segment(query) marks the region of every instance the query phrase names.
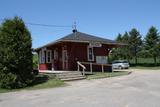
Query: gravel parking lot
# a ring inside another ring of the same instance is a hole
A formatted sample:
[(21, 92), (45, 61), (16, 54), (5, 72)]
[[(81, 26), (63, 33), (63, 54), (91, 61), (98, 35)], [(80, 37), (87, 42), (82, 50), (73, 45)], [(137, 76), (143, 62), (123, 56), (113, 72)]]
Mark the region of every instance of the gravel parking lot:
[(160, 70), (146, 70), (132, 69), (133, 72), (129, 75), (117, 77), (101, 79), (91, 80), (82, 80), (78, 81), (68, 82), (69, 86), (56, 88), (47, 89), (33, 90), (25, 90), (17, 92), (3, 93), (0, 94), (0, 107), (160, 107)]

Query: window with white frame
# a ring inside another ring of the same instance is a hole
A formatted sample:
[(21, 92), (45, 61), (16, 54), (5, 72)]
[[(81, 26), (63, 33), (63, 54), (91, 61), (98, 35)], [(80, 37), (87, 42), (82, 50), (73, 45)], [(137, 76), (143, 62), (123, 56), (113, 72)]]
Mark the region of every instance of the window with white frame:
[(88, 61), (94, 61), (94, 58), (93, 47), (89, 47), (87, 48), (88, 50)]
[(39, 51), (39, 64), (41, 64), (42, 60), (42, 56), (41, 58), (42, 54), (42, 51)]
[(42, 50), (41, 59), (41, 63), (45, 63), (45, 52), (46, 51)]
[(45, 63), (45, 51), (44, 50), (40, 50), (39, 53), (39, 61), (40, 65), (41, 63)]
[(52, 51), (51, 50), (47, 50), (46, 53), (46, 61), (47, 63), (51, 63), (52, 61)]

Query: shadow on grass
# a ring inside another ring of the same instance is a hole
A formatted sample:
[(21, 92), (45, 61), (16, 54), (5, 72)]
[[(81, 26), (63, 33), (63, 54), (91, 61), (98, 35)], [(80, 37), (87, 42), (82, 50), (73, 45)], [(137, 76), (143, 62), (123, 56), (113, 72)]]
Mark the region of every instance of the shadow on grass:
[(0, 93), (9, 92), (23, 90), (25, 90), (23, 89), (28, 90), (41, 89), (48, 88), (62, 86), (64, 85), (64, 82), (56, 78), (56, 75), (50, 74), (40, 74), (36, 76), (33, 82), (26, 87), (21, 88), (17, 89), (4, 89), (0, 88)]
[(47, 75), (37, 75), (33, 81), (29, 86), (29, 87), (40, 84), (47, 82), (49, 80), (49, 76)]
[(30, 84), (26, 87), (14, 89), (10, 89), (0, 88), (0, 93), (10, 92), (17, 91), (25, 89), (30, 88), (39, 84), (41, 84), (47, 82), (49, 80), (49, 76), (47, 75), (37, 75), (32, 83)]

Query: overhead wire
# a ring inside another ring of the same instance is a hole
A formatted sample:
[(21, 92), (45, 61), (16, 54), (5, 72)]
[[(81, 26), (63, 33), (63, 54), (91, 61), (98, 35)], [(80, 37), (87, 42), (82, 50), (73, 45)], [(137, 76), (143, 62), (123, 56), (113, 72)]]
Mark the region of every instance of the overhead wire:
[[(36, 23), (24, 22), (26, 25), (38, 26), (47, 27), (65, 27), (63, 28), (68, 27), (70, 27), (71, 29), (72, 25), (54, 25), (48, 24)], [(4, 19), (0, 19), (0, 21), (4, 21)]]
[(30, 25), (37, 26), (50, 27), (73, 27), (70, 25), (53, 25), (45, 24), (33, 23), (24, 23)]

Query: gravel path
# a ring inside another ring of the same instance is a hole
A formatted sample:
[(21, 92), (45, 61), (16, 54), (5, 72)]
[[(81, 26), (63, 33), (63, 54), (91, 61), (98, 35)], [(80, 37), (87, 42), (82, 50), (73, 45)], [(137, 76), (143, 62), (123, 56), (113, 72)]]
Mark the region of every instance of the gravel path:
[(0, 107), (160, 107), (160, 70), (145, 70), (131, 69), (133, 72), (129, 75), (124, 76), (92, 80), (85, 80), (70, 82), (68, 82), (69, 86), (56, 88), (47, 89), (35, 90), (25, 90), (17, 92), (3, 93), (0, 94)]

